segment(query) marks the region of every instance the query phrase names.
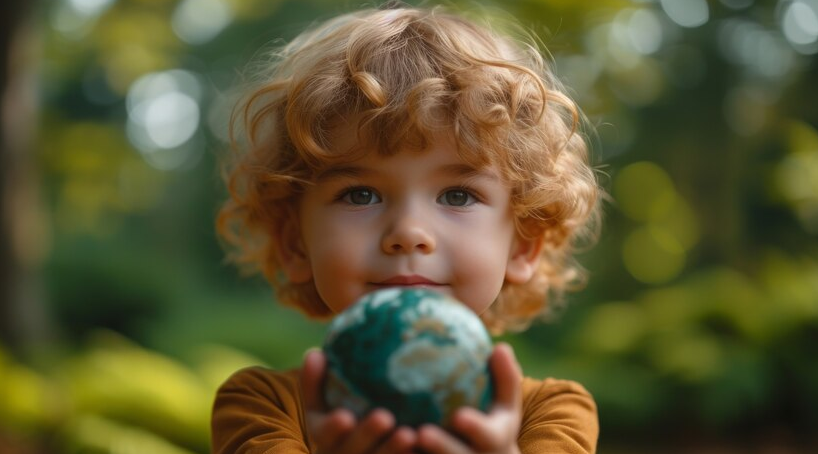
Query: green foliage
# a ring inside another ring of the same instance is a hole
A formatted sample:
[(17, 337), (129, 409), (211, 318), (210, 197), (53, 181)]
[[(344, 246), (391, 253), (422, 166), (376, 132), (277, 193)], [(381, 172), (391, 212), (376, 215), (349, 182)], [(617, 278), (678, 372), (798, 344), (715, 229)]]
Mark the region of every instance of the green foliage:
[(4, 427), (42, 444), (42, 448), (57, 452), (110, 453), (130, 452), (134, 449), (150, 452), (174, 454), (209, 452), (209, 410), (217, 387), (231, 374), (240, 368), (264, 363), (258, 359), (224, 346), (200, 345), (189, 364), (143, 348), (111, 331), (96, 331), (78, 353), (61, 358), (36, 370), (4, 357), (0, 365), (0, 381), (4, 405), (0, 409), (0, 421)]

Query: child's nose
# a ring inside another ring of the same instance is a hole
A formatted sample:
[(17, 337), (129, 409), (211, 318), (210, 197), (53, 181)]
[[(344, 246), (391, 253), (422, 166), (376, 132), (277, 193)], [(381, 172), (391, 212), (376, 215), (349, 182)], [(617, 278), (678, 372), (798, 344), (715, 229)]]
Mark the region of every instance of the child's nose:
[(429, 228), (422, 220), (422, 217), (416, 216), (411, 216), (406, 213), (395, 218), (393, 223), (385, 233), (382, 239), (382, 248), (385, 253), (390, 254), (419, 252), (426, 254), (430, 253), (436, 249), (436, 241)]

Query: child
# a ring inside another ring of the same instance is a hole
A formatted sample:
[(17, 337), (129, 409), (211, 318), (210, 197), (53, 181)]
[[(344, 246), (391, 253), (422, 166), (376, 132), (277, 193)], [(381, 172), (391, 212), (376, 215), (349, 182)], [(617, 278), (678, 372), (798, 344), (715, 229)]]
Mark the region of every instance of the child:
[[(389, 286), (422, 286), (448, 293), (479, 314), (493, 333), (522, 329), (546, 308), (546, 295), (557, 295), (579, 277), (570, 255), (577, 239), (588, 233), (598, 215), (598, 185), (587, 161), (585, 140), (575, 131), (580, 117), (574, 104), (564, 95), (534, 45), (525, 44), (440, 8), (424, 9), (393, 5), (338, 17), (302, 34), (282, 49), (241, 111), (243, 139), (235, 142), (242, 149), (229, 177), (230, 199), (219, 214), (219, 233), (235, 247), (235, 261), (259, 268), (275, 288), (279, 299), (313, 317), (331, 317), (370, 291)], [(446, 426), (397, 427), (389, 411), (378, 409), (358, 420), (347, 410), (326, 408), (320, 395), (326, 360), (319, 351), (309, 351), (300, 370), (279, 372), (255, 367), (237, 372), (218, 390), (212, 416), (213, 453), (594, 453), (598, 431), (595, 403), (579, 384), (561, 380), (524, 378), (510, 346), (499, 343), (489, 362), (495, 381), (495, 401), (488, 414), (463, 407)]]

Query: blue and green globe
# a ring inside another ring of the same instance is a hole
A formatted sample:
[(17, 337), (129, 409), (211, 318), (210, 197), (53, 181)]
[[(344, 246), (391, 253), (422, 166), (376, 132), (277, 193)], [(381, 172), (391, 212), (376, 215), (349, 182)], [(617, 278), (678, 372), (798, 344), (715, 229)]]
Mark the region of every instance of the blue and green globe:
[(492, 402), (492, 380), (487, 361), (493, 348), (491, 340), (482, 322), (471, 310), (451, 297), (425, 289), (388, 288), (368, 294), (336, 317), (330, 325), (323, 348), (328, 362), (324, 397), (330, 408), (345, 407), (361, 418), (374, 408), (384, 408), (392, 412), (398, 424), (416, 427), (428, 423), (444, 425), (456, 409), (462, 406), (469, 406), (486, 411)]

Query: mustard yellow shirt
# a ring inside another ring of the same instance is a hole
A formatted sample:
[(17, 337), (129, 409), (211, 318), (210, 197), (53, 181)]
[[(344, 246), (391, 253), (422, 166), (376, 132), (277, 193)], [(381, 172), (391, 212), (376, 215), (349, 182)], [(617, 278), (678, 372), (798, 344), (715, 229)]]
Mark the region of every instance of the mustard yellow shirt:
[[(216, 395), (212, 416), (212, 454), (245, 454), (310, 453), (306, 430), (297, 370), (279, 372), (259, 367), (253, 367), (238, 371), (221, 386)], [(599, 428), (596, 406), (590, 394), (579, 384), (571, 381), (552, 379), (538, 380), (524, 377), (522, 385), (523, 413), (518, 441), (522, 454), (595, 454)]]

